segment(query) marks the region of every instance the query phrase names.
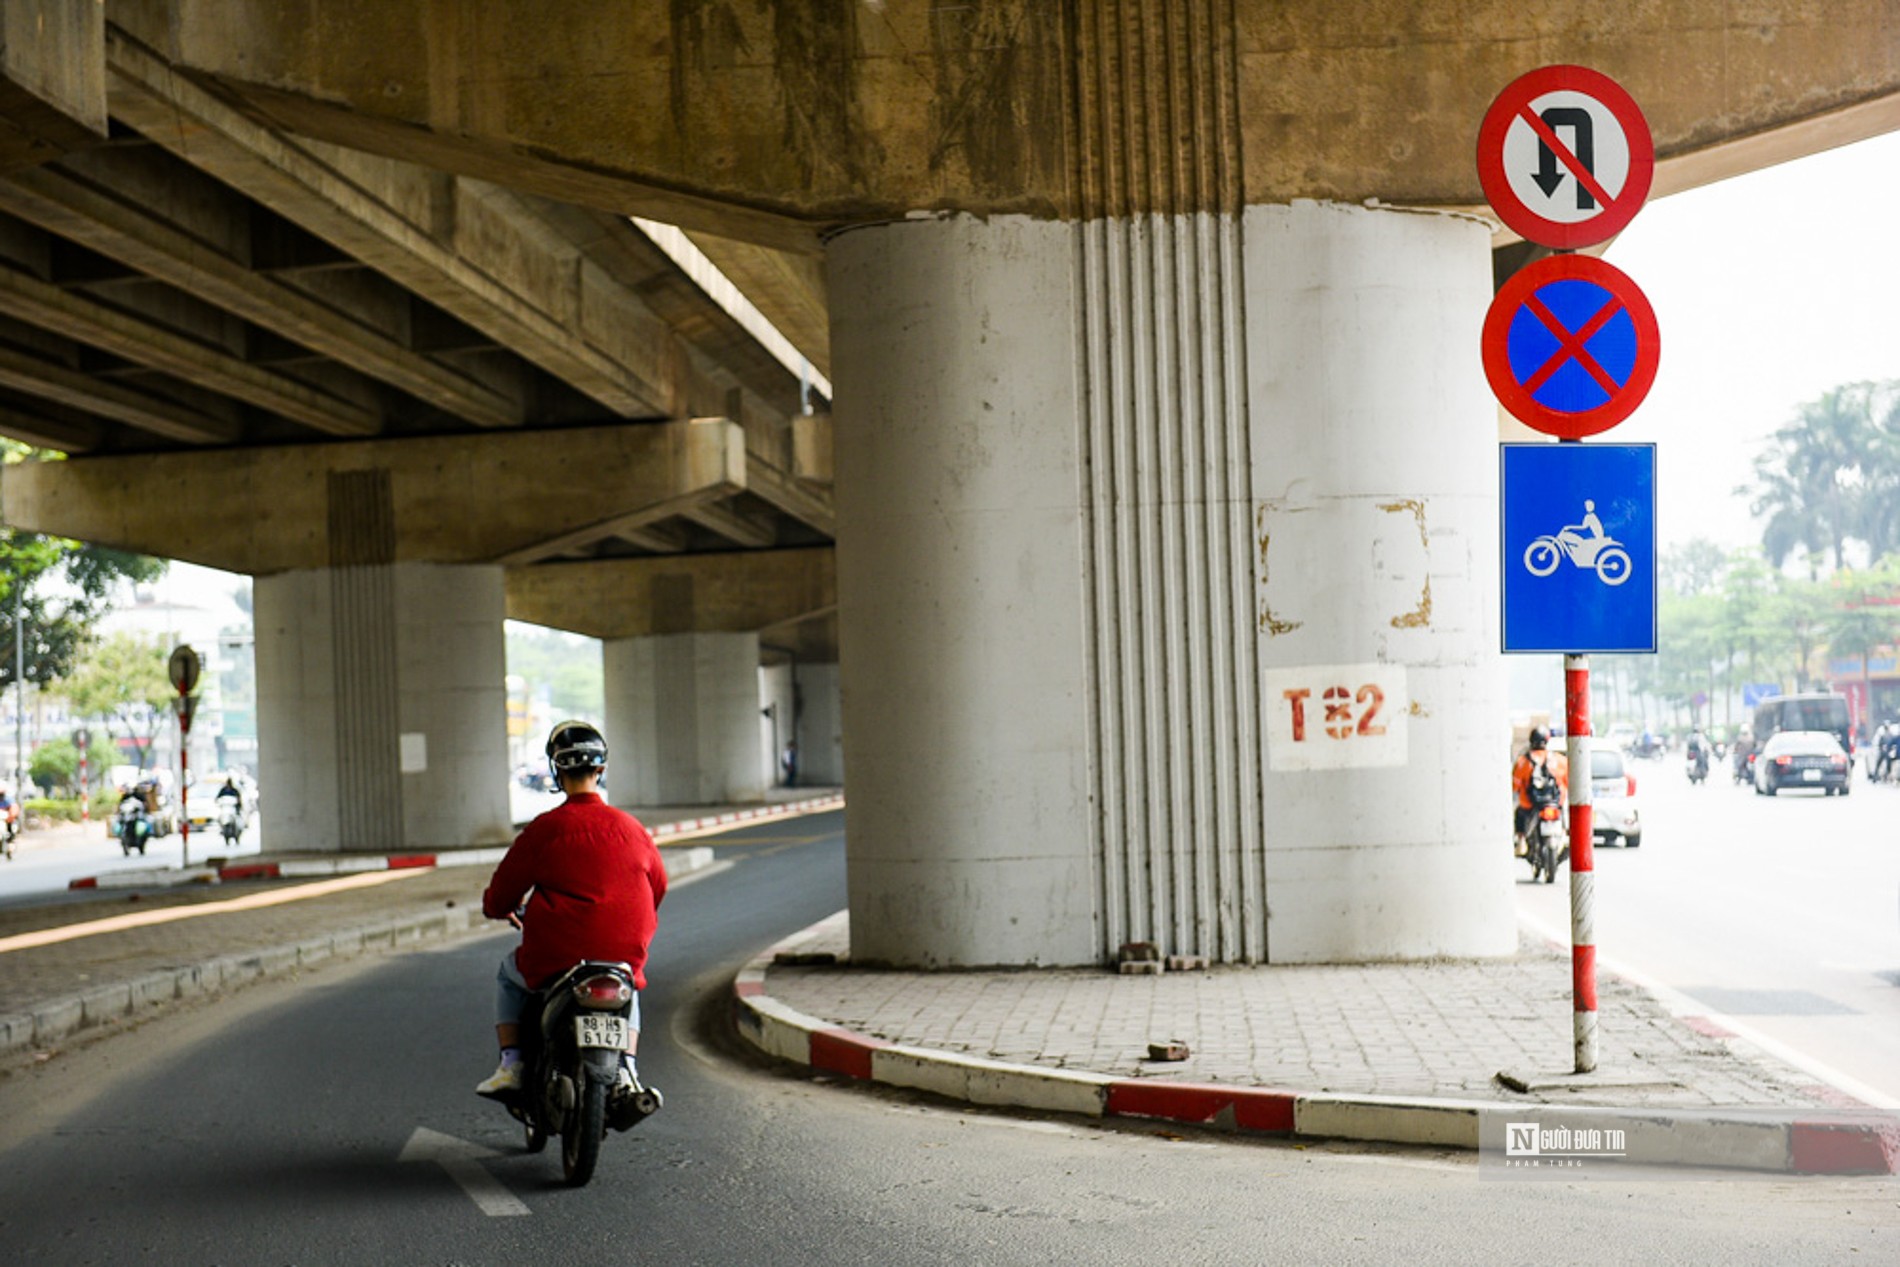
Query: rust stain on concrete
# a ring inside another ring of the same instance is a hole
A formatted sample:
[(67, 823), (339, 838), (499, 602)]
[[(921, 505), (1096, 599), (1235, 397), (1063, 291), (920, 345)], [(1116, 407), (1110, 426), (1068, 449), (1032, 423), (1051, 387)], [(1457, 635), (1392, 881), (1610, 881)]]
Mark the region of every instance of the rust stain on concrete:
[[(1429, 574), (1423, 583), (1418, 604), (1412, 610), (1393, 617), (1390, 622), (1391, 626), (1399, 629), (1428, 627), (1432, 616), (1432, 594)], [(1408, 498), (1379, 504), (1379, 509), (1392, 514), (1410, 513), (1415, 519), (1421, 547), (1429, 555), (1429, 540), (1423, 499)]]
[(1261, 612), (1259, 620), (1259, 628), (1270, 635), (1277, 636), (1289, 633), (1301, 627), (1304, 622), (1287, 620), (1277, 617), (1265, 601), (1265, 592), (1268, 580), (1268, 557), (1270, 545), (1270, 534), (1263, 530), (1267, 509), (1263, 506), (1257, 510), (1257, 520), (1262, 526), (1258, 533), (1259, 567), (1261, 597)]

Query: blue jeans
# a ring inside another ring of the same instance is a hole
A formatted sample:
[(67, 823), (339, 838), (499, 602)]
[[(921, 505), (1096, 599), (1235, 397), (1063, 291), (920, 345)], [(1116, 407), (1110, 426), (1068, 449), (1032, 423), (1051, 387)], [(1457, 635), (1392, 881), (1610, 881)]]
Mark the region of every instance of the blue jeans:
[[(496, 1014), (498, 1024), (520, 1024), (526, 1010), (531, 991), (516, 965), (516, 952), (512, 949), (502, 958), (497, 976)], [(640, 1029), (640, 1008), (639, 995), (636, 990), (631, 1004), (630, 1027), (636, 1035)]]

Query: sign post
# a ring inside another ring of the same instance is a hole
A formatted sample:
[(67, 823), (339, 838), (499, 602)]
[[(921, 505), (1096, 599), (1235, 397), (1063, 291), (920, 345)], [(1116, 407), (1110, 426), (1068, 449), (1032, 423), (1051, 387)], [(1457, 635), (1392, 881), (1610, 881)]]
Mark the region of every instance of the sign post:
[(79, 764), (80, 815), (82, 825), (90, 822), (89, 810), (90, 800), (88, 757), (90, 734), (88, 728), (80, 727), (72, 734), (72, 742), (78, 754)]
[[(1478, 136), (1477, 167), (1488, 201), (1505, 224), (1526, 239), (1560, 253), (1524, 267), (1500, 287), (1484, 323), (1481, 346), (1485, 374), (1502, 405), (1526, 425), (1560, 440), (1559, 446), (1502, 445), (1503, 651), (1563, 651), (1567, 740), (1575, 1073), (1595, 1071), (1598, 1056), (1588, 650), (1655, 651), (1654, 450), (1647, 446), (1582, 447), (1580, 441), (1625, 421), (1647, 394), (1659, 365), (1659, 328), (1648, 301), (1627, 275), (1595, 258), (1562, 254), (1608, 240), (1628, 225), (1646, 200), (1655, 173), (1653, 141), (1645, 119), (1629, 94), (1601, 72), (1563, 64), (1531, 71), (1506, 86), (1486, 112)], [(1647, 455), (1646, 481), (1618, 468), (1619, 452)]]
[(171, 681), (178, 692), (177, 707), (180, 729), (180, 767), (179, 810), (183, 867), (189, 867), (189, 844), (190, 822), (188, 807), (189, 782), (188, 771), (188, 737), (197, 699), (191, 693), (199, 679), (201, 664), (194, 650), (188, 645), (180, 645), (172, 654), (168, 666)]

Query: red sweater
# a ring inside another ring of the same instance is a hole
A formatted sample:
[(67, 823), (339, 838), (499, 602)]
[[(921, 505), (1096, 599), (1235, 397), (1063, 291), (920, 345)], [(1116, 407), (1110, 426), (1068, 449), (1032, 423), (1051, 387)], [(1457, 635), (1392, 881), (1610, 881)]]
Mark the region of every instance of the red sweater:
[(525, 828), (499, 864), (483, 897), (483, 913), (490, 919), (505, 919), (530, 891), (517, 967), (530, 987), (538, 987), (583, 959), (622, 961), (632, 965), (636, 988), (645, 988), (644, 964), (668, 881), (658, 851), (644, 827), (629, 814), (606, 805), (598, 794), (571, 794), (563, 804), (537, 817)]

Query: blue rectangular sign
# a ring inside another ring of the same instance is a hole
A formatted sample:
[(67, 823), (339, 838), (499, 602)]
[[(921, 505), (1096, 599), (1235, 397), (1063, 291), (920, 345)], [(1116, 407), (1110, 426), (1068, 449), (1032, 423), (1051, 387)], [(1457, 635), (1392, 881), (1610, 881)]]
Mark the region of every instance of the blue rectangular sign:
[(1657, 648), (1655, 446), (1570, 443), (1501, 444), (1503, 650), (1507, 653), (1654, 653)]

